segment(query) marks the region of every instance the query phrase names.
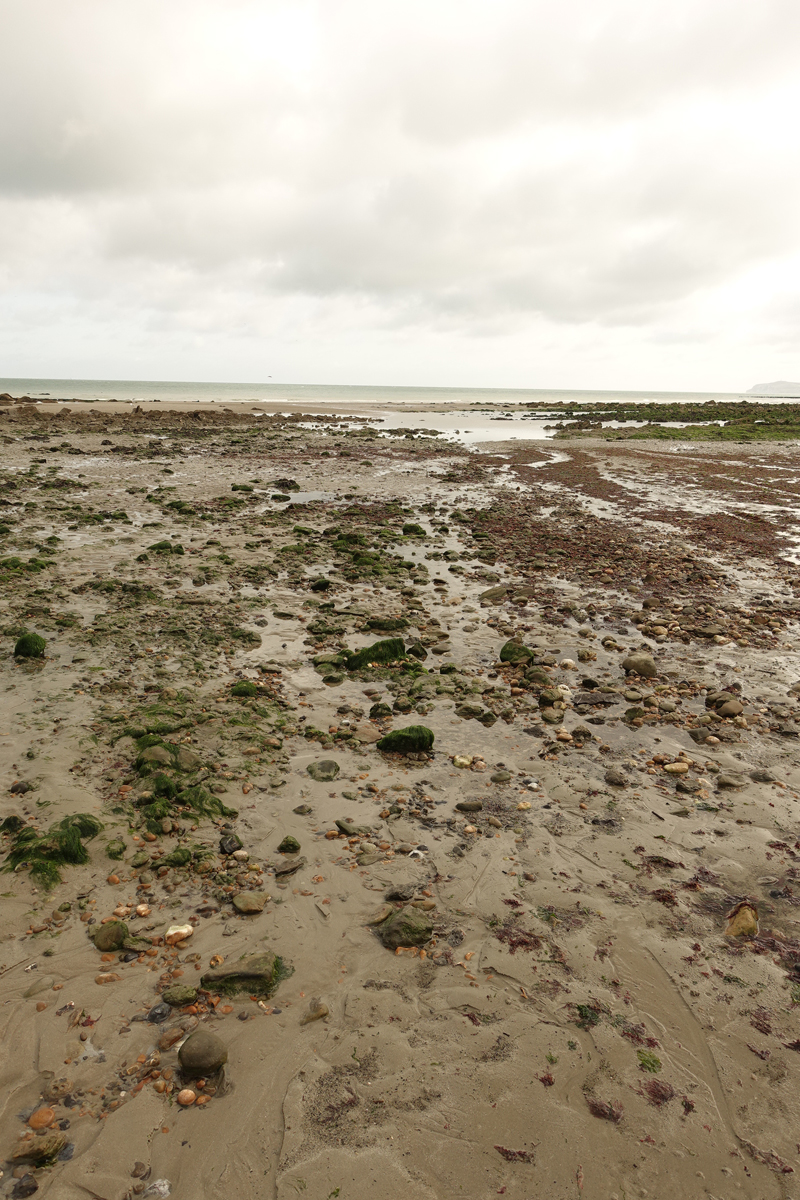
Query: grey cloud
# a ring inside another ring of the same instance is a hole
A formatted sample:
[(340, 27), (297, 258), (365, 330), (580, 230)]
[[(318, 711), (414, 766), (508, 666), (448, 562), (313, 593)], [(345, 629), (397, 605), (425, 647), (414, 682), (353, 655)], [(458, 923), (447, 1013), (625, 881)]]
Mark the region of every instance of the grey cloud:
[(800, 237), (796, 135), (789, 114), (795, 104), (800, 10), (795, 0), (605, 1), (484, 0), (292, 2), (212, 0), (96, 4), (95, 0), (8, 0), (4, 12), (7, 58), (0, 82), (0, 292), (22, 312), (33, 294), (62, 311), (96, 303), (114, 287), (107, 306), (136, 329), (228, 329), (249, 337), (275, 322), (275, 304), (295, 302), (322, 330), (333, 311), (374, 328), (446, 329), (479, 336), (514, 334), (529, 322), (638, 328), (655, 344), (667, 344), (702, 295), (733, 284), (743, 273), (796, 251)]

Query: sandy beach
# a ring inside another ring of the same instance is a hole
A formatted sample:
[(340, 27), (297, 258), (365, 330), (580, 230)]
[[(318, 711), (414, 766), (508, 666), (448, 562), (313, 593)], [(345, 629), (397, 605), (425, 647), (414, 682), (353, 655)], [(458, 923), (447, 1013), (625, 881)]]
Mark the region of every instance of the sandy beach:
[(465, 444), (316, 407), (317, 424), (279, 406), (160, 405), (0, 406), (0, 549), (2, 866), (0, 1196), (111, 1200), (171, 1196), (177, 1200), (379, 1200), (688, 1198), (786, 1200), (800, 1195), (800, 1029), (800, 725), (800, 577), (797, 443), (612, 442), (591, 438)]

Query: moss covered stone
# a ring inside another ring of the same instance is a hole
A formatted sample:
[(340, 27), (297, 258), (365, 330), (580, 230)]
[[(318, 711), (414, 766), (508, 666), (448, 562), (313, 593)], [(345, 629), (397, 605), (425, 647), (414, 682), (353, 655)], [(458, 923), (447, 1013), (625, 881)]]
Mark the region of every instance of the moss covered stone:
[(357, 652), (349, 657), (346, 664), (348, 671), (354, 671), (362, 669), (372, 664), (383, 664), (407, 657), (404, 643), (400, 637), (379, 641)]
[(408, 904), (380, 925), (378, 932), (383, 943), (388, 949), (395, 950), (399, 947), (418, 946), (430, 941), (433, 931), (433, 927), (429, 914)]
[(17, 657), (33, 658), (42, 657), (46, 648), (46, 640), (39, 635), (32, 633), (24, 633), (17, 641), (14, 650), (14, 655)]
[(516, 663), (528, 661), (532, 657), (534, 652), (520, 642), (513, 639), (506, 642), (501, 649), (499, 657), (502, 662)]
[(405, 753), (416, 753), (429, 751), (433, 745), (435, 736), (432, 730), (427, 727), (419, 725), (412, 725), (399, 730), (392, 731), (383, 737), (377, 744), (378, 749), (386, 752)]
[(255, 683), (251, 681), (243, 680), (236, 684), (231, 688), (230, 695), (234, 697), (247, 698), (252, 698), (258, 694), (258, 689)]
[(285, 854), (294, 854), (299, 853), (301, 846), (298, 840), (291, 835), (287, 835), (283, 839), (278, 847), (278, 852)]

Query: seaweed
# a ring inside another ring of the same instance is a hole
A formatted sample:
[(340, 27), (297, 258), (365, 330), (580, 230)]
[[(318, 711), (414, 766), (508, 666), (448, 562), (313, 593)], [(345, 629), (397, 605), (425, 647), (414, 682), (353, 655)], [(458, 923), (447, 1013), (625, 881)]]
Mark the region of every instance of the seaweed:
[(29, 867), (31, 877), (47, 889), (62, 881), (59, 867), (69, 864), (82, 865), (90, 859), (83, 841), (94, 837), (104, 828), (100, 820), (89, 814), (78, 813), (67, 817), (51, 826), (45, 834), (41, 834), (31, 827), (26, 827), (19, 832), (3, 866), (2, 871), (15, 871), (26, 863)]

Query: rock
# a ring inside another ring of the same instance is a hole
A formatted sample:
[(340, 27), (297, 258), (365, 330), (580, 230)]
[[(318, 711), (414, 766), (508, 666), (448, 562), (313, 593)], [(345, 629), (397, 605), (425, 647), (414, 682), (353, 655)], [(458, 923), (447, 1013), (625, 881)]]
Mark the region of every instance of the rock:
[(242, 848), (243, 844), (237, 834), (229, 833), (221, 837), (219, 844), (220, 853), (224, 855), (231, 855), (237, 850)]
[(138, 763), (145, 765), (151, 764), (168, 765), (173, 765), (173, 755), (163, 746), (156, 745), (154, 746), (146, 747), (139, 756)]
[(279, 981), (281, 964), (277, 956), (270, 951), (265, 951), (258, 954), (246, 956), (236, 962), (225, 964), (212, 969), (203, 975), (201, 981), (203, 987), (208, 989), (259, 994), (268, 994)]
[[(418, 886), (412, 882), (394, 884), (385, 894), (386, 901), (406, 901), (412, 899), (415, 894)], [(391, 910), (386, 915), (390, 915)]]
[(509, 587), (506, 585), (500, 585), (491, 588), (480, 594), (478, 598), (481, 604), (497, 604), (501, 602), (509, 592)]
[(220, 1037), (206, 1029), (200, 1028), (190, 1034), (178, 1051), (178, 1057), (183, 1074), (189, 1078), (198, 1078), (213, 1075), (227, 1062), (228, 1054), (227, 1047)]
[(384, 857), (384, 853), (376, 851), (366, 851), (358, 855), (356, 861), (359, 866), (369, 866), (373, 865), (377, 862), (382, 861)]
[(35, 658), (42, 657), (46, 648), (46, 640), (37, 634), (27, 633), (21, 636), (17, 641), (14, 648), (14, 656), (18, 657)]
[(482, 704), (466, 702), (455, 708), (455, 715), (463, 719), (480, 719), (484, 711)]
[(412, 725), (399, 730), (395, 730), (383, 737), (377, 744), (377, 748), (382, 751), (406, 754), (431, 750), (434, 742), (434, 732), (427, 727), (420, 725)]
[(458, 802), (455, 806), (457, 810), (462, 812), (471, 813), (482, 811), (483, 807), (482, 801), (477, 799)]
[(471, 756), (455, 755), (453, 758), (453, 766), (460, 769), (468, 769), (472, 764), (473, 760)]
[(777, 779), (775, 772), (768, 768), (757, 768), (750, 772), (750, 779), (758, 783), (766, 783), (775, 782)]
[(289, 854), (295, 854), (300, 852), (301, 845), (297, 839), (290, 835), (286, 835), (282, 840), (278, 848), (278, 853)]
[(38, 1191), (39, 1185), (33, 1175), (25, 1174), (15, 1181), (11, 1194), (12, 1200), (22, 1200), (33, 1195)]
[(607, 784), (618, 787), (626, 787), (629, 781), (627, 775), (620, 768), (612, 767), (605, 772), (604, 779)]
[(756, 907), (752, 902), (742, 901), (733, 908), (727, 915), (727, 925), (725, 931), (725, 936), (746, 938), (758, 936), (758, 912)]
[(189, 1088), (184, 1088), (179, 1091), (176, 1098), (178, 1104), (182, 1107), (187, 1107), (193, 1105), (197, 1099), (197, 1095), (195, 1091)]
[(666, 773), (674, 775), (680, 775), (688, 773), (689, 769), (688, 763), (682, 762), (666, 763), (663, 768)]
[(563, 710), (547, 707), (540, 709), (539, 717), (547, 723), (553, 725), (560, 724), (563, 720), (564, 714)]
[(197, 990), (189, 984), (173, 984), (162, 992), (161, 997), (163, 1002), (172, 1007), (182, 1007), (185, 1005), (193, 1004), (197, 998)]
[(307, 768), (307, 772), (315, 781), (322, 782), (327, 782), (331, 781), (337, 777), (340, 771), (340, 765), (334, 760), (321, 760), (310, 764)]
[(329, 1014), (329, 1008), (318, 998), (312, 998), (307, 1011), (299, 1022), (301, 1026), (311, 1023), (317, 1020), (326, 1018)]
[[(382, 738), (381, 732), (372, 725), (367, 723), (362, 723), (355, 726), (352, 732), (356, 740), (362, 744), (373, 744)], [(384, 708), (389, 706), (380, 706)]]
[(269, 894), (261, 892), (242, 892), (232, 896), (232, 902), (234, 907), (239, 913), (247, 915), (261, 913), (270, 898)]
[(379, 927), (379, 935), (384, 945), (391, 950), (401, 947), (421, 945), (430, 940), (433, 932), (432, 922), (426, 913), (407, 904)]
[(179, 769), (185, 772), (190, 772), (198, 770), (202, 764), (202, 760), (196, 753), (182, 745), (177, 751), (176, 760), (176, 764)]
[(128, 925), (121, 921), (110, 921), (102, 925), (91, 934), (91, 939), (98, 950), (104, 953), (114, 952), (122, 948), (124, 943), (129, 936)]
[(507, 783), (511, 778), (511, 773), (506, 770), (500, 770), (492, 774), (490, 778), (492, 783)]
[(162, 1000), (150, 1009), (145, 1019), (148, 1023), (161, 1024), (171, 1016), (171, 1006), (166, 1002)]
[(273, 869), (276, 877), (286, 876), (294, 873), (307, 863), (307, 859), (303, 856), (290, 859), (275, 865)]
[(339, 831), (350, 837), (360, 836), (361, 837), (368, 837), (372, 836), (374, 831), (370, 827), (363, 825), (358, 825), (352, 822), (342, 819), (336, 819), (335, 823)]
[(499, 656), (501, 662), (517, 663), (526, 662), (533, 657), (533, 652), (515, 639), (506, 642), (501, 649)]
[(64, 1132), (53, 1132), (42, 1137), (23, 1142), (16, 1147), (11, 1156), (13, 1162), (27, 1161), (37, 1165), (44, 1165), (54, 1161), (67, 1145), (68, 1139)]
[(729, 700), (717, 707), (718, 714), (723, 717), (732, 717), (740, 715), (744, 710), (743, 704), (736, 700)]
[(701, 790), (701, 786), (697, 780), (687, 779), (678, 779), (676, 786), (676, 791), (683, 794), (693, 794)]
[(313, 810), (311, 806), (305, 803), (297, 806), (292, 810), (294, 814), (301, 815), (306, 815), (310, 814)]
[(658, 669), (651, 655), (641, 652), (636, 652), (623, 659), (622, 666), (626, 673), (634, 673), (645, 678), (651, 678), (658, 676)]
[(718, 789), (729, 788), (739, 788), (747, 786), (750, 781), (747, 776), (734, 772), (722, 772), (717, 777), (717, 785)]

